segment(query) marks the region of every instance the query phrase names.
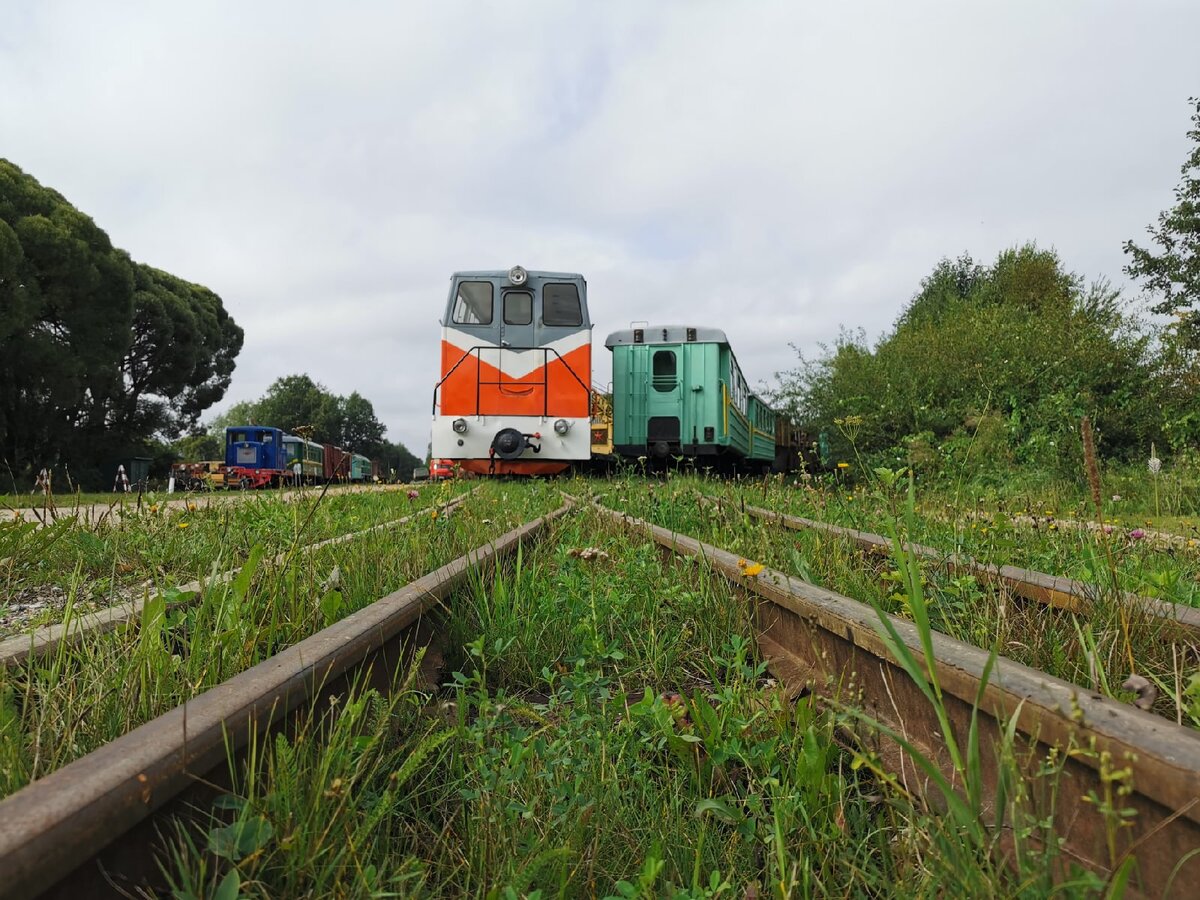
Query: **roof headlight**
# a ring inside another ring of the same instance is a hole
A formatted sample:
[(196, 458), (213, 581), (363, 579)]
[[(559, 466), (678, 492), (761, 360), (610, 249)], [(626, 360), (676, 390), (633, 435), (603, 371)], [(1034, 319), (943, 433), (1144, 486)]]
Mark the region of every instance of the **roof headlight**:
[(455, 433), (462, 434), (466, 433), (468, 426), (467, 421), (462, 417), (454, 419), (452, 423), (452, 428)]
[(521, 286), (525, 284), (528, 278), (528, 272), (522, 267), (518, 265), (511, 268), (508, 273), (508, 278), (511, 284), (515, 286)]
[(553, 427), (555, 432), (560, 435), (566, 435), (570, 428), (570, 423), (565, 419), (561, 419), (556, 420)]

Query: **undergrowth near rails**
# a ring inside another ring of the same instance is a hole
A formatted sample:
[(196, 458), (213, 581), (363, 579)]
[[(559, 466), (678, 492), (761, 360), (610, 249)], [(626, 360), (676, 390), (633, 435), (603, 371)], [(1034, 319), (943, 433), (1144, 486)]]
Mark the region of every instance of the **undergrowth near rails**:
[(287, 499), (269, 492), (240, 495), (240, 502), (214, 502), (192, 497), (173, 507), (147, 500), (139, 509), (131, 505), (124, 516), (92, 525), (73, 517), (63, 517), (42, 528), (36, 523), (0, 522), (0, 637), (61, 620), (68, 608), (75, 614), (107, 606), (238, 565), (257, 546), (268, 557), (291, 548), (393, 520), (462, 492), (464, 485), (426, 485), (411, 499), (407, 490), (348, 494), (314, 489)]
[[(1083, 687), (1130, 703), (1136, 696), (1121, 687), (1129, 673), (1127, 639), (1139, 672), (1157, 685), (1155, 711), (1167, 718), (1200, 728), (1200, 658), (1195, 647), (1169, 624), (1129, 605), (1112, 588), (1112, 574), (1104, 570), (1104, 555), (1093, 545), (1089, 564), (1097, 586), (1088, 616), (1072, 614), (1013, 597), (968, 575), (954, 575), (932, 561), (922, 560), (917, 567), (928, 598), (930, 624), (936, 630), (985, 649), (996, 646), (1004, 656)], [(865, 530), (886, 532), (888, 522), (899, 522), (903, 539), (929, 544), (948, 535), (916, 515), (903, 522), (897, 514), (895, 490), (881, 488), (857, 493), (852, 501), (826, 497), (813, 490), (781, 485), (777, 479), (729, 484), (674, 477), (662, 482), (633, 480), (598, 485), (604, 503), (843, 594), (911, 619), (914, 615), (900, 569), (893, 558), (864, 553), (846, 538), (814, 531), (793, 531), (741, 512), (744, 503)], [(939, 542), (938, 548), (968, 553), (981, 562), (1001, 564), (1013, 558), (1018, 539), (1011, 534), (1003, 540), (983, 534), (973, 541)], [(1135, 565), (1150, 564), (1164, 554), (1138, 554)], [(1192, 584), (1190, 574), (1176, 573), (1175, 580)], [(720, 497), (722, 504), (707, 503), (705, 497)], [(1059, 544), (1056, 559), (1067, 554)]]
[[(420, 689), (410, 676), (386, 699), (368, 691), (321, 711), (294, 737), (277, 737), (234, 768), (235, 791), (214, 805), (214, 818), (198, 830), (180, 822), (162, 865), (180, 898), (298, 896), (662, 897), (963, 896), (1088, 896), (1105, 889), (1099, 878), (1070, 874), (1046, 825), (1053, 808), (1032, 816), (1028, 792), (1018, 776), (992, 825), (983, 821), (979, 798), (967, 801), (962, 815), (934, 816), (882, 773), (868, 753), (845, 746), (846, 726), (862, 719), (852, 708), (820, 707), (810, 698), (794, 699), (769, 678), (754, 651), (746, 603), (735, 588), (698, 562), (663, 556), (637, 533), (581, 510), (552, 526), (552, 535), (453, 597), (446, 612), (450, 675), (444, 687)], [(1042, 777), (1052, 786), (1056, 767), (1049, 762)], [(964, 767), (981, 751), (965, 748)]]
[(89, 635), (76, 642), (62, 643), (52, 654), (0, 670), (0, 796), (7, 794), (217, 684), (418, 577), (559, 504), (558, 494), (544, 487), (515, 492), (502, 484), (488, 485), (447, 515), (428, 508), (403, 527), (375, 532), (306, 554), (294, 553), (278, 565), (269, 561), (264, 547), (255, 545), (245, 558), (222, 557), (243, 565), (239, 574), (229, 583), (209, 585), (194, 603), (169, 609), (168, 601), (176, 599), (170, 588), (150, 599), (137, 622), (113, 632)]

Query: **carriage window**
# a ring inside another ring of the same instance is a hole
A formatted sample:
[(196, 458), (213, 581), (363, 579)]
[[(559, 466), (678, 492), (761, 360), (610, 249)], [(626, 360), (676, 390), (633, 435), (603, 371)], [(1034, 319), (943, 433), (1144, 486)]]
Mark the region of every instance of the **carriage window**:
[(662, 350), (654, 353), (652, 365), (653, 369), (652, 383), (656, 391), (667, 392), (674, 390), (676, 386), (676, 354), (672, 351)]
[(229, 443), (239, 443), (247, 441), (247, 434), (243, 431), (232, 431), (228, 433)]
[(529, 325), (532, 321), (532, 294), (525, 292), (509, 292), (503, 295), (503, 310), (504, 323), (512, 325)]
[(573, 284), (563, 284), (546, 284), (543, 290), (543, 323), (548, 326), (582, 326), (581, 305), (577, 286)]
[(491, 282), (468, 281), (470, 282), (460, 282), (451, 318), (455, 324), (474, 324), (491, 325), (493, 316), (493, 286)]

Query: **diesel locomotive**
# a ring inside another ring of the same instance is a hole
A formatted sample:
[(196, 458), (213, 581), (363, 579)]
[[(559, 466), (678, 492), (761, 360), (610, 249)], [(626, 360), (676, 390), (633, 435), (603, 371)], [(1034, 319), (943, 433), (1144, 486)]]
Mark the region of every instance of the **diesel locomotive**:
[(441, 326), (441, 370), (433, 392), (432, 457), (477, 474), (554, 475), (591, 458), (591, 323), (588, 315), (586, 282), (580, 274), (526, 270), (516, 265), (507, 271), (466, 271), (453, 274)]

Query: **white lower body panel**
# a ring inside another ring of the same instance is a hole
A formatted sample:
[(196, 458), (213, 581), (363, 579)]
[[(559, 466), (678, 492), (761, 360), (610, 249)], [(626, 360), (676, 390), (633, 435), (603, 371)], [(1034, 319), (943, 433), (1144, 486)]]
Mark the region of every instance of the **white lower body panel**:
[[(431, 451), (433, 459), (489, 459), (492, 442), (498, 432), (506, 428), (513, 428), (524, 434), (540, 434), (540, 453), (535, 453), (528, 447), (517, 460), (540, 462), (560, 460), (573, 461), (590, 459), (591, 449), (590, 420), (586, 418), (567, 418), (570, 427), (564, 436), (554, 432), (554, 424), (560, 417), (520, 416), (437, 416), (433, 418)], [(461, 417), (467, 422), (467, 432), (460, 434), (453, 431), (452, 422)]]

